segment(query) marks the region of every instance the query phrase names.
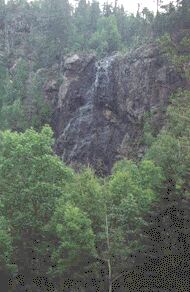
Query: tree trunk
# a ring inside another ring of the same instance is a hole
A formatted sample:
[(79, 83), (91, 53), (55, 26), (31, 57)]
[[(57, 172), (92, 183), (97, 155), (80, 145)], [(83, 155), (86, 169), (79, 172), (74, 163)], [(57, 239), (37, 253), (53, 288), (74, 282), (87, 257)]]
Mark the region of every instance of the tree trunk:
[[(107, 291), (112, 292), (112, 271), (111, 262), (110, 258), (108, 258), (107, 262), (108, 264), (108, 284), (109, 290)], [(107, 243), (108, 253), (108, 257), (109, 257), (110, 247), (109, 231), (108, 221), (107, 214), (106, 215), (106, 221), (105, 219), (106, 227), (105, 225), (106, 229), (106, 237)]]

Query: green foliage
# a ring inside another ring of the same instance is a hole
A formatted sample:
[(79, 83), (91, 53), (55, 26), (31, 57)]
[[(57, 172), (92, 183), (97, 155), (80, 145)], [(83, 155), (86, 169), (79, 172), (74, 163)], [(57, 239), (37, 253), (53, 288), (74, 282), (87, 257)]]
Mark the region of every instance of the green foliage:
[(172, 175), (178, 176), (177, 170), (176, 168), (178, 164), (179, 160), (180, 150), (177, 140), (169, 133), (163, 131), (158, 137), (148, 152), (147, 156), (149, 159), (153, 159), (157, 164), (161, 166), (164, 171), (167, 172), (166, 175), (167, 178), (171, 176)]
[[(11, 217), (12, 223), (23, 229), (28, 226), (32, 227), (43, 226), (51, 213), (54, 201), (62, 192), (62, 187), (64, 183), (64, 180), (69, 174), (57, 157), (54, 157), (51, 149), (52, 141), (52, 133), (48, 127), (42, 129), (41, 134), (37, 134), (34, 130), (27, 130), (24, 134), (12, 133), (8, 131), (1, 133), (0, 151), (1, 157), (0, 155), (1, 166), (0, 170), (1, 174), (1, 190), (2, 202), (4, 205), (4, 210), (11, 212)], [(25, 206), (25, 212), (21, 213), (22, 207)]]
[[(53, 1), (51, 0), (45, 0), (41, 2), (41, 6), (44, 18), (43, 19), (44, 31), (42, 31), (42, 35), (45, 33), (43, 40), (45, 44), (45, 49), (50, 49), (50, 55), (51, 59), (55, 56), (61, 55), (64, 51), (69, 45), (70, 39), (73, 33), (72, 26), (71, 12), (72, 10), (71, 6), (67, 0), (60, 1), (60, 0)], [(50, 48), (49, 46), (50, 43)]]
[[(113, 174), (104, 181), (96, 177), (93, 171), (88, 168), (76, 173), (62, 163), (53, 153), (51, 146), (53, 142), (51, 129), (46, 125), (39, 134), (32, 129), (26, 130), (23, 134), (9, 131), (1, 132), (0, 147), (0, 190), (1, 206), (2, 224), (0, 235), (0, 247), (2, 251), (1, 264), (9, 266), (11, 261), (16, 263), (20, 272), (35, 277), (42, 272), (48, 275), (53, 279), (62, 278), (72, 272), (74, 278), (80, 277), (79, 268), (82, 264), (84, 270), (91, 267), (95, 273), (99, 273), (100, 265), (95, 263), (99, 259), (104, 262), (106, 269), (108, 260), (113, 269), (112, 278), (113, 282), (116, 274), (121, 272), (125, 265), (127, 258), (131, 252), (139, 248), (140, 230), (144, 222), (143, 217), (156, 198), (156, 190), (160, 189), (160, 184), (163, 179), (160, 168), (155, 166), (152, 161), (144, 161), (138, 166), (130, 161), (120, 161), (114, 167)], [(88, 263), (83, 262), (86, 258)]]
[[(100, 232), (102, 241), (99, 242), (101, 249), (99, 251), (100, 256), (107, 260), (109, 260), (112, 266), (112, 280), (114, 281), (115, 276), (122, 271), (125, 267), (128, 256), (133, 252), (142, 248), (140, 241), (141, 228), (145, 224), (144, 215), (149, 209), (151, 205), (155, 201), (157, 192), (161, 185), (163, 178), (160, 167), (155, 166), (152, 161), (144, 161), (138, 166), (131, 161), (124, 160), (119, 162), (114, 166), (113, 173), (107, 180), (103, 189), (106, 194), (105, 198), (104, 213), (104, 226)], [(106, 248), (102, 248), (106, 243), (109, 238), (109, 246)], [(105, 229), (107, 225), (107, 235)]]
[[(118, 162), (114, 168), (114, 173), (110, 180), (109, 185), (110, 190), (111, 194), (111, 200), (113, 200), (112, 204), (113, 206), (120, 205), (120, 206), (125, 205), (124, 201), (129, 199), (132, 203), (133, 200), (134, 211), (138, 213), (138, 216), (142, 216), (143, 212), (150, 206), (149, 204), (154, 200), (156, 195), (155, 191), (160, 185), (163, 179), (161, 172), (161, 168), (154, 165), (153, 161), (143, 160), (138, 168), (132, 161), (126, 161)], [(129, 220), (134, 220), (135, 218), (129, 215), (124, 217)], [(133, 208), (130, 207), (130, 212), (133, 212)]]
[(52, 111), (50, 104), (46, 101), (44, 100), (43, 87), (44, 79), (37, 74), (34, 74), (31, 78), (30, 83), (28, 87), (27, 94), (30, 99), (30, 104), (26, 104), (25, 107), (25, 119), (27, 122), (28, 127), (32, 127), (37, 130), (42, 128), (44, 124), (50, 124), (51, 121)]
[(3, 84), (3, 88), (1, 98), (1, 108), (0, 113), (1, 129), (9, 129), (20, 130), (26, 127), (26, 118), (24, 112), (23, 101), (25, 97), (26, 91), (26, 81), (28, 77), (29, 71), (28, 64), (24, 59), (19, 59), (14, 68), (12, 74), (7, 73), (4, 77)]
[(6, 77), (6, 69), (5, 64), (4, 64), (0, 62), (0, 93), (1, 91), (0, 98), (0, 110), (1, 110), (3, 103), (3, 101), (5, 94), (4, 81)]
[(56, 271), (50, 271), (54, 273), (62, 274), (72, 268), (80, 264), (84, 257), (88, 257), (91, 255), (95, 255), (95, 236), (92, 229), (92, 225), (91, 220), (87, 217), (89, 216), (77, 207), (72, 205), (69, 203), (65, 204), (59, 199), (53, 218), (53, 226), (56, 235), (59, 241), (59, 246), (54, 249), (52, 256), (53, 261), (56, 262)]
[[(167, 115), (168, 122), (165, 128), (152, 144), (145, 157), (138, 165), (131, 161), (124, 160), (116, 163), (113, 169), (112, 175), (104, 180), (97, 178), (89, 168), (77, 173), (66, 167), (53, 153), (51, 146), (53, 142), (51, 130), (46, 125), (39, 134), (31, 129), (19, 134), (7, 131), (1, 133), (0, 152), (0, 196), (1, 200), (0, 241), (1, 254), (0, 263), (2, 267), (13, 268), (11, 263), (15, 262), (22, 273), (28, 272), (33, 278), (42, 272), (50, 276), (51, 280), (63, 279), (72, 273), (69, 278), (73, 280), (81, 277), (85, 279), (85, 270), (92, 269), (94, 274), (99, 275), (101, 267), (99, 261), (103, 262), (104, 268), (111, 270), (111, 283), (113, 284), (118, 275), (122, 274), (129, 255), (137, 250), (142, 249), (141, 234), (142, 227), (146, 225), (145, 216), (153, 204), (159, 199), (158, 195), (171, 181), (175, 182), (175, 189), (178, 194), (188, 193), (188, 176), (190, 168), (189, 121), (189, 111), (190, 95), (188, 91), (181, 91), (172, 97), (171, 103)], [(34, 254), (35, 260), (31, 259), (30, 252)], [(32, 268), (38, 264), (33, 273)], [(44, 257), (48, 259), (44, 264)], [(63, 281), (58, 285), (64, 285)], [(33, 244), (37, 240), (38, 244)]]
[(54, 237), (57, 238), (58, 246), (52, 248), (52, 261), (56, 263), (56, 268), (50, 270), (50, 274), (62, 276), (69, 271), (82, 265), (84, 258), (95, 257), (97, 252), (95, 247), (97, 243), (98, 231), (102, 222), (103, 211), (102, 210), (103, 204), (102, 188), (99, 182), (99, 180), (90, 169), (84, 169), (81, 173), (77, 174), (73, 177), (73, 180), (66, 184), (63, 194), (57, 202), (56, 206), (49, 229)]
[(102, 54), (114, 52), (119, 50), (121, 46), (121, 37), (118, 30), (115, 16), (110, 16), (105, 18), (106, 17), (100, 18), (100, 19), (97, 25), (97, 31), (93, 34), (91, 39), (90, 40), (90, 48), (93, 49), (97, 50), (97, 51), (100, 55)]
[(149, 147), (151, 146), (155, 139), (155, 129), (153, 129), (153, 127), (151, 123), (151, 115), (152, 114), (148, 113), (146, 115), (145, 113), (144, 122), (144, 127), (143, 131), (144, 131), (143, 139), (143, 143)]
[(169, 34), (166, 34), (160, 38), (158, 42), (165, 51), (169, 59), (176, 67), (180, 73), (184, 73), (185, 74), (187, 79), (189, 79), (190, 77), (189, 65), (188, 65), (190, 61), (190, 52), (189, 48), (190, 42), (190, 37), (187, 36), (183, 37), (182, 37), (181, 41), (176, 44), (171, 38)]
[(101, 217), (102, 213), (100, 206), (103, 202), (102, 186), (98, 178), (97, 178), (92, 170), (87, 168), (82, 171), (77, 175), (76, 174), (75, 180), (73, 186), (69, 185), (69, 190), (71, 201), (78, 205), (83, 212), (87, 212), (89, 216), (93, 223), (93, 228), (98, 228), (98, 227), (100, 223), (99, 221)]
[[(0, 219), (0, 267), (1, 269), (10, 270), (11, 272), (15, 272), (16, 271), (16, 267), (11, 260), (13, 252), (13, 244), (10, 229), (10, 227), (5, 217), (1, 216)], [(4, 206), (1, 206), (1, 210), (3, 207)]]
[(176, 137), (180, 137), (184, 136), (189, 137), (190, 135), (190, 92), (187, 90), (178, 90), (178, 92), (171, 97), (171, 104), (168, 108), (167, 113), (168, 124), (167, 126), (170, 132)]
[(180, 91), (172, 96), (171, 104), (168, 109), (167, 114), (167, 124), (164, 130), (159, 134), (157, 138), (148, 151), (146, 155), (147, 158), (152, 160), (163, 169), (168, 182), (173, 182), (174, 187), (176, 190), (181, 192), (181, 194), (188, 193), (188, 177), (190, 166), (189, 162), (190, 152), (189, 134), (190, 122), (190, 95), (189, 91)]
[[(31, 250), (37, 253), (36, 260), (38, 260), (39, 254), (44, 241), (45, 226), (51, 218), (54, 208), (56, 199), (60, 197), (63, 192), (65, 183), (72, 178), (72, 171), (64, 166), (64, 165), (53, 153), (51, 147), (53, 142), (51, 129), (45, 126), (39, 134), (32, 129), (20, 134), (7, 131), (1, 133), (0, 146), (0, 196), (2, 204), (2, 215), (7, 219), (10, 224), (10, 233), (14, 241), (14, 254), (16, 263), (22, 263), (20, 269), (24, 270), (29, 264), (32, 271), (32, 260), (30, 254)], [(39, 242), (38, 246), (34, 245), (36, 240)]]
[[(0, 57), (0, 129), (11, 129), (19, 131), (23, 131), (31, 126), (38, 130), (46, 123), (51, 123), (52, 114), (50, 106), (44, 99), (44, 94), (42, 90), (44, 84), (38, 77), (36, 72), (40, 68), (50, 66), (56, 63), (62, 64), (65, 54), (77, 51), (82, 52), (95, 51), (99, 57), (119, 51), (125, 53), (143, 44), (153, 40), (157, 37), (160, 37), (160, 41), (172, 63), (176, 65), (179, 71), (184, 73), (188, 79), (190, 75), (188, 63), (189, 63), (189, 55), (188, 51), (189, 43), (189, 36), (183, 38), (178, 46), (173, 42), (170, 36), (175, 31), (177, 26), (181, 28), (187, 28), (189, 11), (189, 4), (182, 0), (177, 7), (172, 4), (165, 5), (163, 14), (159, 12), (156, 16), (145, 7), (138, 15), (129, 14), (125, 11), (123, 6), (109, 4), (105, 3), (102, 9), (99, 4), (95, 0), (91, 3), (84, 0), (78, 0), (75, 9), (68, 0), (60, 1), (45, 0), (28, 3), (25, 1), (17, 2), (18, 9), (23, 21), (23, 29), (26, 30), (24, 45), (21, 35), (17, 34), (18, 40), (11, 41), (11, 38), (5, 36), (6, 50)], [(2, 29), (7, 21), (14, 21), (14, 11), (16, 11), (13, 2), (8, 1), (8, 4), (2, 3), (2, 8), (6, 13), (6, 19), (2, 19)], [(151, 133), (147, 133), (146, 138), (147, 146), (152, 143)], [(17, 60), (10, 70), (6, 70), (9, 66), (8, 62), (14, 60), (15, 55)], [(26, 49), (28, 60), (23, 57), (22, 49)]]
[[(150, 119), (146, 120), (144, 128), (144, 142), (149, 148), (144, 159), (140, 163), (124, 160), (115, 164), (111, 175), (104, 179), (98, 178), (90, 168), (82, 169), (78, 173), (66, 166), (52, 151), (53, 134), (50, 128), (42, 125), (51, 122), (51, 108), (44, 99), (43, 87), (45, 79), (41, 78), (38, 69), (57, 63), (61, 63), (66, 53), (74, 51), (88, 51), (95, 50), (100, 57), (120, 50), (125, 52), (159, 36), (159, 43), (173, 64), (189, 79), (189, 36), (184, 36), (177, 44), (171, 36), (178, 26), (183, 29), (189, 27), (189, 1), (180, 1), (178, 8), (171, 4), (164, 7), (165, 11), (155, 16), (146, 8), (136, 16), (127, 14), (122, 7), (105, 4), (102, 11), (97, 1), (88, 2), (80, 0), (74, 10), (67, 0), (61, 1), (44, 0), (40, 2), (31, 3), (23, 2), (2, 4), (8, 18), (13, 16), (9, 13), (17, 4), (25, 15), (29, 15), (31, 24), (30, 31), (25, 41), (27, 49), (30, 53), (30, 62), (20, 57), (9, 71), (4, 61), (4, 56), (0, 56), (0, 121), (2, 130), (9, 129), (19, 131), (15, 132), (8, 130), (0, 133), (0, 269), (15, 271), (25, 275), (30, 282), (39, 275), (48, 276), (55, 282), (57, 290), (61, 291), (68, 280), (79, 282), (80, 289), (68, 288), (81, 291), (86, 289), (84, 283), (87, 278), (91, 286), (94, 279), (100, 284), (99, 291), (106, 291), (109, 283), (113, 284), (116, 278), (124, 272), (129, 255), (143, 248), (142, 238), (142, 229), (147, 223), (145, 219), (146, 214), (159, 199), (162, 193), (173, 193), (177, 197), (189, 195), (190, 151), (190, 92), (182, 90), (173, 95), (167, 111), (167, 123), (157, 138)], [(10, 57), (18, 54), (10, 44)], [(32, 129), (25, 130), (31, 126), (37, 130), (42, 129), (39, 133)], [(4, 21), (2, 14), (0, 19)]]
[(12, 72), (4, 74), (4, 80), (2, 80), (3, 85), (2, 86), (1, 105), (0, 112), (1, 130), (10, 129), (19, 131), (24, 130), (30, 127), (34, 127), (36, 129), (41, 129), (44, 124), (50, 123), (51, 117), (51, 109), (49, 104), (44, 100), (43, 89), (43, 82), (45, 81), (36, 74), (29, 72), (29, 63), (22, 59), (19, 59), (12, 68)]

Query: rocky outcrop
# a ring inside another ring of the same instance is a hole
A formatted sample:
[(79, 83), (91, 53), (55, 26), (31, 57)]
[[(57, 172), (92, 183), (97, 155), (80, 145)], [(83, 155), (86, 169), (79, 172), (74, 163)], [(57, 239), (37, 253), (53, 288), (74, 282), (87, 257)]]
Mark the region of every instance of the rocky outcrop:
[[(163, 125), (170, 94), (179, 87), (184, 87), (186, 83), (184, 78), (168, 60), (164, 52), (155, 44), (146, 45), (125, 56), (117, 54), (98, 60), (94, 54), (76, 54), (68, 56), (64, 60), (60, 59), (60, 64), (50, 63), (44, 65), (38, 62), (35, 56), (35, 50), (31, 50), (28, 40), (30, 32), (35, 26), (30, 24), (36, 22), (35, 17), (26, 20), (17, 6), (18, 17), (7, 23), (7, 31), (0, 30), (0, 40), (2, 40), (0, 47), (0, 63), (5, 62), (5, 55), (8, 56), (6, 61), (10, 74), (14, 74), (15, 69), (20, 60), (26, 60), (29, 67), (29, 79), (26, 85), (28, 93), (36, 79), (42, 86), (45, 101), (49, 103), (53, 110), (52, 123), (56, 138), (55, 151), (66, 163), (75, 165), (82, 164), (91, 164), (99, 174), (108, 174), (115, 161), (124, 157), (138, 159), (142, 157), (146, 147), (142, 144), (143, 130), (143, 120), (146, 112), (152, 112), (152, 125), (158, 131)], [(35, 113), (34, 103), (30, 94), (26, 94), (24, 105), (29, 108), (28, 115)], [(180, 36), (175, 36), (177, 43)]]
[[(35, 33), (41, 21), (32, 9), (30, 14), (26, 14), (23, 9), (16, 3), (8, 9), (10, 17), (0, 25), (0, 64), (5, 62), (12, 75), (20, 58), (28, 61), (30, 77), (26, 85), (27, 92), (31, 91), (33, 80), (39, 80), (42, 84), (45, 99), (53, 109), (52, 125), (54, 130), (56, 139), (55, 150), (67, 163), (76, 165), (80, 163), (92, 165), (99, 174), (109, 173), (112, 166), (115, 161), (124, 157), (140, 159), (146, 149), (142, 142), (143, 132), (143, 119), (146, 112), (152, 112), (152, 124), (158, 131), (163, 125), (170, 94), (179, 87), (184, 87), (186, 82), (183, 76), (177, 72), (174, 66), (170, 64), (164, 52), (155, 44), (146, 45), (125, 56), (118, 54), (98, 60), (94, 54), (84, 55), (74, 54), (62, 60), (64, 56), (55, 56), (51, 59), (48, 54), (43, 55), (43, 48), (40, 43), (40, 38), (35, 39)], [(37, 112), (31, 96), (27, 93), (25, 98), (24, 105), (29, 108), (28, 115)], [(185, 31), (173, 34), (172, 41), (178, 43), (189, 32)], [(30, 5), (26, 3), (25, 10), (30, 9)], [(53, 64), (58, 61), (61, 64)]]
[(146, 112), (148, 111), (152, 113), (152, 123), (155, 124), (158, 130), (163, 126), (164, 116), (168, 103), (170, 94), (178, 88), (185, 86), (185, 80), (168, 61), (165, 55), (156, 44), (152, 44), (140, 48), (127, 56), (123, 56), (118, 54), (110, 56), (98, 61), (94, 55), (76, 55), (68, 57), (64, 62), (63, 72), (63, 81), (59, 89), (53, 120), (53, 126), (55, 131), (56, 139), (55, 151), (68, 163), (76, 165), (79, 163), (92, 165), (99, 174), (108, 173), (116, 160), (125, 157), (131, 158), (140, 157), (144, 151), (144, 147), (142, 142), (143, 130), (143, 119)]

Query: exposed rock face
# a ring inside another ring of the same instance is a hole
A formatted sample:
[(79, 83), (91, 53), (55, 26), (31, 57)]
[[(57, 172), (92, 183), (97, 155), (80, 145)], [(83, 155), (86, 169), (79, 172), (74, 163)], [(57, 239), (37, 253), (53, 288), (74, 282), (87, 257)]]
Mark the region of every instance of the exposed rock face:
[(144, 150), (141, 143), (144, 114), (148, 111), (153, 112), (153, 120), (160, 129), (163, 124), (164, 115), (168, 102), (168, 98), (173, 91), (179, 87), (185, 86), (185, 81), (183, 78), (167, 60), (163, 52), (162, 53), (156, 45), (148, 45), (137, 50), (128, 56), (115, 55), (97, 61), (94, 55), (82, 56), (75, 55), (66, 59), (64, 63), (63, 82), (59, 89), (54, 118), (53, 123), (57, 139), (55, 148), (57, 153), (68, 163), (76, 164), (79, 163), (93, 165), (99, 173), (108, 173), (116, 160), (123, 157), (134, 157), (135, 152), (139, 157)]
[[(125, 157), (132, 158), (141, 157), (145, 150), (142, 142), (143, 130), (143, 115), (150, 110), (153, 114), (152, 122), (158, 130), (163, 126), (164, 116), (170, 94), (178, 87), (184, 87), (186, 82), (183, 78), (167, 60), (163, 52), (154, 44), (141, 47), (128, 56), (114, 55), (98, 61), (94, 55), (74, 55), (65, 59), (63, 64), (54, 64), (56, 57), (52, 62), (41, 60), (36, 51), (30, 44), (29, 40), (38, 25), (37, 15), (26, 16), (16, 3), (14, 9), (8, 12), (12, 15), (5, 25), (0, 25), (0, 64), (6, 61), (4, 57), (8, 56), (6, 62), (9, 70), (13, 74), (16, 65), (21, 58), (29, 61), (30, 77), (27, 84), (27, 89), (32, 83), (32, 77), (42, 80), (45, 99), (51, 105), (54, 110), (52, 122), (56, 138), (55, 151), (68, 163), (76, 164), (80, 163), (93, 165), (99, 173), (108, 173), (116, 160)], [(173, 41), (178, 43), (187, 34), (187, 30), (174, 34)], [(30, 113), (35, 112), (35, 108), (31, 110), (33, 103), (31, 96), (26, 96), (25, 105), (30, 108)]]
[[(30, 77), (27, 84), (28, 88), (32, 83), (32, 77), (36, 76), (37, 80), (42, 80), (44, 96), (46, 101), (51, 104), (54, 111), (52, 122), (56, 139), (55, 151), (60, 155), (65, 162), (73, 164), (91, 164), (99, 174), (108, 174), (115, 161), (123, 157), (132, 158), (139, 158), (143, 155), (145, 148), (142, 142), (143, 132), (143, 122), (144, 114), (148, 111), (153, 113), (152, 122), (158, 130), (163, 126), (169, 95), (179, 87), (184, 87), (186, 82), (183, 78), (168, 61), (164, 53), (154, 44), (142, 47), (127, 56), (116, 55), (110, 56), (98, 61), (95, 55), (79, 55), (75, 54), (66, 58), (62, 64), (52, 64), (42, 68), (34, 69), (36, 65), (34, 54), (27, 45), (27, 40), (31, 27), (19, 15), (15, 25), (11, 22), (7, 24), (8, 36), (8, 44), (3, 44), (4, 37), (3, 30), (0, 30), (0, 38), (2, 46), (0, 44), (0, 63), (4, 62), (5, 54), (4, 46), (13, 53), (8, 59), (8, 66), (11, 74), (13, 74), (19, 60), (24, 58), (29, 61)], [(33, 102), (30, 96), (26, 96), (25, 104), (30, 108), (30, 114)]]

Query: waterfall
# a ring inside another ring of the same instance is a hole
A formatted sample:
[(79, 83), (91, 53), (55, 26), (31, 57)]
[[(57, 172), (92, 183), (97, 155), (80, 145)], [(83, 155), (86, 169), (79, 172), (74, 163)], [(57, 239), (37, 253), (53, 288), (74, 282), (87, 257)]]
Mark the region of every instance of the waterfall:
[(87, 90), (85, 96), (83, 96), (84, 101), (84, 105), (80, 106), (65, 128), (61, 136), (65, 142), (65, 148), (63, 154), (63, 160), (68, 156), (70, 161), (74, 160), (73, 158), (79, 155), (84, 146), (88, 150), (91, 146), (92, 141), (94, 141), (95, 137), (95, 133), (96, 127), (94, 124), (94, 109), (96, 102), (100, 96), (102, 97), (106, 96), (109, 98), (111, 67), (114, 60), (116, 56), (110, 56), (112, 57), (107, 57), (95, 63), (96, 71), (94, 81), (91, 85)]

